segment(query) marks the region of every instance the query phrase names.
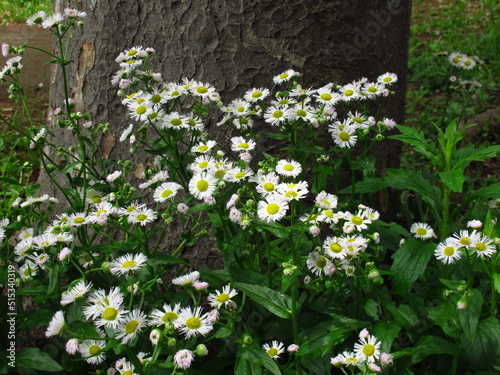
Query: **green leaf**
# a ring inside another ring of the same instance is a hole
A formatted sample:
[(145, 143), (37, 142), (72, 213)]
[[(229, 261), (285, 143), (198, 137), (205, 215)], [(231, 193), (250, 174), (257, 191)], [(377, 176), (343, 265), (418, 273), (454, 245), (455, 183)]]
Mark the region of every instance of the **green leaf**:
[(392, 302), (387, 304), (387, 307), (394, 317), (396, 321), (400, 323), (404, 328), (410, 331), (419, 321), (419, 319), (415, 313), (410, 306), (402, 304), (397, 307), (394, 302)]
[(387, 178), (386, 176), (384, 180), (389, 186), (399, 190), (411, 190), (420, 194), (423, 200), (436, 210), (439, 208), (439, 202), (440, 192), (439, 188), (428, 181), (422, 173), (410, 170), (396, 169), (386, 169)]
[(164, 253), (157, 252), (157, 253), (150, 255), (146, 263), (151, 266), (156, 267), (154, 266), (165, 265), (170, 265), (179, 264), (189, 266), (189, 262), (185, 259), (179, 257), (175, 257)]
[[(354, 190), (355, 193), (373, 193), (384, 189), (389, 187), (389, 183), (383, 178), (369, 178), (369, 177), (355, 183)], [(340, 191), (339, 190), (339, 194), (350, 194), (352, 191), (352, 186), (350, 186)]]
[(431, 355), (439, 355), (446, 354), (453, 355), (454, 351), (454, 345), (450, 342), (440, 337), (428, 335), (421, 338), (417, 344), (413, 347), (404, 349), (397, 353), (396, 352), (394, 357), (409, 356), (409, 360), (406, 364), (408, 368), (412, 365), (421, 361), (427, 358)]
[(458, 168), (465, 169), (471, 162), (476, 161), (484, 161), (487, 159), (495, 157), (500, 151), (500, 145), (490, 146), (477, 146), (469, 145), (466, 147), (462, 148), (455, 151), (454, 156), (454, 168)]
[(61, 268), (60, 264), (55, 264), (53, 268), (50, 270), (49, 275), (49, 286), (47, 292), (47, 294), (51, 294), (59, 284), (59, 279), (60, 277), (59, 273)]
[(401, 330), (402, 326), (400, 323), (392, 322), (380, 322), (375, 326), (373, 334), (382, 342), (381, 349), (384, 352), (389, 353), (393, 342), (398, 336)]
[(54, 311), (52, 310), (38, 310), (37, 309), (36, 314), (29, 314), (27, 318), (28, 319), (25, 319), (20, 323), (19, 328), (34, 327), (47, 326), (54, 315)]
[(496, 292), (500, 294), (500, 273), (493, 273), (492, 276), (493, 282), (493, 286), (496, 291)]
[(465, 178), (463, 169), (456, 169), (449, 172), (440, 172), (439, 175), (442, 182), (453, 192), (459, 193), (462, 192), (463, 186), (464, 181), (465, 183)]
[(429, 261), (434, 253), (435, 245), (431, 243), (424, 243), (423, 241), (413, 238), (409, 238), (396, 252), (393, 256), (394, 260), (391, 270), (393, 274), (394, 284), (394, 292), (402, 295), (407, 293), (411, 288), (413, 282), (417, 280), (419, 276), (423, 274)]
[(462, 346), (467, 349), (465, 352), (475, 369), (480, 370), (491, 370), (491, 367), (498, 364), (498, 359), (500, 356), (500, 325), (498, 320), (495, 317), (491, 316), (478, 323), (475, 335), (472, 337), (464, 336)]
[(420, 153), (428, 159), (435, 167), (439, 167), (442, 162), (442, 158), (439, 158), (440, 154), (437, 154), (435, 147), (429, 144), (422, 132), (416, 129), (400, 125), (396, 125), (397, 129), (402, 133), (400, 134), (387, 137), (391, 139), (399, 140), (413, 146), (413, 150)]
[(363, 308), (367, 315), (375, 320), (379, 319), (378, 313), (379, 315), (379, 308), (378, 304), (375, 300), (371, 299), (367, 299), (367, 300)]
[(281, 375), (281, 372), (275, 360), (272, 359), (265, 351), (260, 348), (251, 348), (254, 350), (252, 350), (254, 358), (257, 358), (258, 362), (264, 366), (270, 372), (275, 375)]
[(496, 183), (479, 189), (466, 198), (466, 202), (461, 205), (464, 205), (475, 199), (480, 198), (496, 198), (494, 199), (500, 198), (500, 183)]
[(63, 368), (53, 359), (46, 353), (37, 348), (25, 348), (16, 354), (16, 366), (47, 372), (52, 372), (63, 371)]
[(256, 227), (255, 227), (257, 231), (262, 232), (263, 230), (267, 230), (275, 236), (279, 238), (284, 238), (288, 237), (290, 233), (290, 229), (278, 223), (274, 222), (269, 222), (269, 223), (262, 221), (258, 221)]
[(477, 327), (479, 320), (482, 306), (483, 302), (483, 298), (481, 293), (478, 289), (474, 289), (470, 292), (473, 294), (469, 298), (467, 307), (464, 309), (458, 309), (458, 316), (463, 330), (463, 334), (469, 338), (469, 341), (473, 341), (476, 334)]
[(291, 309), (292, 303), (291, 299), (288, 295), (282, 294), (264, 286), (250, 284), (246, 283), (237, 282), (233, 284), (236, 288), (244, 293), (254, 301), (258, 303), (277, 316), (286, 319), (291, 319)]
[(435, 321), (438, 326), (440, 326), (447, 335), (453, 338), (458, 338), (459, 334), (460, 325), (458, 317), (457, 309), (455, 305), (450, 303), (446, 303), (444, 304), (428, 308), (427, 309), (430, 318)]

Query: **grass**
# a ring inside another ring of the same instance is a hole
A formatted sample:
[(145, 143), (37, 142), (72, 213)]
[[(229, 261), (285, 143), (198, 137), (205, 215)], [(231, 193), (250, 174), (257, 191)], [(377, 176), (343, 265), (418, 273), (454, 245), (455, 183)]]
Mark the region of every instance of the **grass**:
[(0, 0), (0, 25), (8, 22), (21, 23), (25, 22), (27, 19), (38, 11), (42, 10), (48, 12), (52, 11), (52, 0)]

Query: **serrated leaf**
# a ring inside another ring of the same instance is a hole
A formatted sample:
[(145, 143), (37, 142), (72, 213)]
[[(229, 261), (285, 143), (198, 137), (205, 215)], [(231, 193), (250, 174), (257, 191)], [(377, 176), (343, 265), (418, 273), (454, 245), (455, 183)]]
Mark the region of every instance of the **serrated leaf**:
[[(362, 180), (357, 182), (354, 186), (354, 192), (362, 194), (365, 193), (373, 193), (385, 189), (389, 187), (389, 183), (383, 178), (365, 178)], [(339, 194), (350, 194), (352, 191), (352, 186), (350, 186), (340, 191), (339, 190)]]
[(488, 146), (475, 146), (469, 145), (469, 146), (456, 150), (453, 156), (454, 158), (454, 168), (458, 168), (465, 169), (471, 162), (476, 161), (484, 161), (487, 159), (495, 157), (500, 151), (500, 145)]
[(449, 337), (457, 338), (459, 334), (460, 325), (456, 306), (449, 303), (444, 304), (428, 308), (427, 309), (430, 318), (435, 321), (435, 322)]
[(398, 140), (406, 143), (412, 146), (415, 151), (420, 153), (424, 156), (431, 161), (434, 161), (433, 164), (437, 161), (435, 148), (425, 139), (425, 135), (420, 131), (416, 129), (400, 125), (396, 125), (397, 129), (401, 132), (401, 134), (389, 136), (388, 138)]
[(396, 321), (402, 325), (402, 326), (408, 330), (412, 330), (413, 327), (418, 323), (419, 319), (415, 313), (410, 306), (402, 304), (397, 307), (394, 302), (392, 302), (387, 304), (387, 308), (393, 315)]
[(407, 368), (427, 358), (431, 355), (439, 355), (446, 354), (453, 355), (454, 351), (454, 345), (450, 342), (440, 337), (436, 336), (432, 336), (428, 335), (421, 338), (417, 344), (413, 347), (404, 349), (396, 354), (395, 353), (395, 357), (409, 356), (408, 364), (406, 362)]
[(467, 307), (464, 309), (459, 309), (458, 312), (459, 319), (462, 327), (463, 333), (466, 336), (472, 341), (476, 334), (477, 327), (479, 320), (483, 303), (483, 298), (481, 293), (478, 289), (473, 289), (472, 294), (469, 299)]
[(378, 304), (375, 300), (371, 299), (367, 299), (367, 300), (363, 308), (367, 315), (375, 320), (378, 320), (379, 308)]
[(37, 370), (48, 372), (52, 372), (63, 371), (63, 368), (53, 359), (46, 353), (37, 348), (25, 348), (16, 354), (16, 366)]
[(425, 270), (429, 261), (434, 253), (435, 245), (431, 243), (425, 243), (420, 240), (413, 238), (409, 238), (396, 252), (393, 256), (394, 260), (390, 271), (393, 273), (394, 287), (394, 291), (398, 294), (406, 294), (410, 290), (412, 285)]
[(465, 178), (463, 169), (457, 169), (459, 170), (454, 170), (450, 172), (440, 172), (439, 174), (440, 178), (444, 185), (446, 185), (452, 192), (461, 193), (463, 188), (463, 183), (465, 182)]
[(500, 273), (494, 273), (492, 274), (493, 286), (496, 291), (496, 292), (500, 294)]
[(282, 294), (264, 286), (250, 284), (246, 283), (236, 282), (233, 286), (244, 293), (254, 301), (258, 303), (277, 316), (286, 319), (291, 319), (291, 308), (292, 304), (291, 299), (288, 295)]
[(401, 330), (402, 326), (400, 323), (392, 322), (380, 322), (375, 326), (373, 334), (382, 342), (381, 349), (384, 352), (389, 353), (393, 342), (398, 336)]
[(466, 355), (477, 370), (490, 370), (493, 365), (494, 364), (498, 363), (496, 359), (500, 357), (500, 325), (498, 320), (495, 317), (491, 316), (478, 323), (476, 333), (473, 337), (463, 337), (463, 347), (467, 348)]

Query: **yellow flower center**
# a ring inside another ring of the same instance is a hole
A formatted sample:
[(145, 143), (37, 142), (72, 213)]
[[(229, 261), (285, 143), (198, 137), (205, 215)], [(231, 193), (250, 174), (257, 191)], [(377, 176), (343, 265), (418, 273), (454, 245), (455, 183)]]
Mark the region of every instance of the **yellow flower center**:
[(446, 247), (443, 251), (444, 255), (449, 256), (453, 255), (455, 251), (455, 248), (451, 246)]
[(281, 118), (283, 115), (283, 111), (277, 110), (273, 112), (272, 117), (277, 118)]
[(274, 348), (271, 348), (267, 350), (267, 354), (271, 357), (273, 357), (277, 356), (279, 352), (278, 349)]
[(101, 203), (102, 200), (100, 196), (93, 196), (91, 199), (93, 203)]
[(249, 148), (249, 144), (247, 143), (240, 143), (238, 146), (238, 148), (247, 149)]
[(297, 116), (304, 117), (308, 116), (307, 115), (307, 112), (304, 110), (300, 109), (296, 111)]
[(209, 183), (205, 180), (199, 180), (196, 185), (196, 187), (200, 192), (204, 192), (208, 190), (209, 186)]
[(202, 324), (201, 320), (199, 318), (195, 317), (191, 317), (186, 320), (185, 324), (187, 328), (195, 330), (200, 328)]
[(325, 257), (321, 256), (320, 256), (318, 260), (315, 263), (316, 267), (322, 269), (326, 266), (327, 262)]
[(221, 169), (219, 170), (218, 170), (214, 173), (214, 177), (218, 179), (222, 178), (223, 176), (224, 178), (225, 172), (226, 174), (225, 170)]
[(481, 252), (486, 250), (487, 248), (485, 244), (481, 242), (477, 242), (479, 243), (476, 243), (476, 249)]
[(363, 220), (361, 217), (357, 216), (353, 216), (351, 219), (351, 222), (356, 225), (362, 225), (364, 221)]
[(134, 260), (130, 260), (128, 261), (127, 261), (122, 264), (122, 268), (129, 269), (127, 268), (132, 268), (138, 263)]
[(268, 191), (269, 192), (274, 191), (275, 187), (274, 183), (268, 182), (263, 185), (264, 190)]
[(164, 198), (166, 198), (173, 194), (173, 191), (170, 189), (166, 189), (168, 190), (164, 190), (161, 194), (161, 197)]
[(280, 79), (284, 79), (288, 78), (289, 74), (288, 73), (284, 73), (280, 75), (279, 78)]
[(349, 133), (344, 131), (343, 131), (339, 133), (339, 137), (342, 141), (346, 142), (350, 140), (351, 137)]
[(216, 301), (220, 303), (224, 303), (230, 300), (229, 294), (225, 293), (221, 293), (216, 297)]
[(145, 113), (146, 113), (147, 109), (145, 106), (138, 106), (136, 109), (136, 114), (141, 115)]
[(81, 224), (85, 222), (85, 218), (81, 217), (78, 217), (74, 219), (74, 223), (77, 224)]
[(459, 243), (465, 246), (467, 246), (471, 244), (471, 241), (469, 237), (462, 237), (459, 241)]
[(246, 174), (246, 172), (242, 171), (243, 172), (239, 172), (235, 174), (235, 178), (238, 179), (239, 179), (243, 178)]
[(137, 215), (137, 220), (141, 221), (141, 222), (147, 219), (147, 215), (145, 214), (141, 214)]
[(376, 350), (375, 346), (371, 344), (366, 344), (363, 348), (362, 350), (363, 354), (367, 356), (367, 357), (372, 356), (373, 356)]
[(322, 93), (320, 96), (321, 99), (327, 101), (331, 100), (332, 99), (332, 95), (328, 93)]
[(157, 94), (156, 94), (151, 97), (151, 102), (155, 104), (159, 103), (161, 100), (161, 96)]
[(263, 93), (259, 91), (256, 91), (252, 93), (251, 96), (253, 99), (257, 99), (261, 97), (263, 94)]
[(354, 93), (355, 92), (351, 89), (349, 89), (345, 91), (344, 94), (346, 96), (352, 96)]
[(367, 91), (371, 93), (375, 93), (377, 92), (377, 88), (375, 87), (369, 87)]
[(274, 203), (270, 203), (267, 207), (266, 210), (268, 214), (273, 215), (277, 213), (279, 211), (280, 207), (278, 204)]
[(176, 320), (178, 317), (178, 315), (174, 312), (168, 312), (163, 315), (162, 320), (163, 322), (172, 321)]
[(209, 147), (206, 145), (200, 145), (202, 146), (198, 147), (198, 150), (203, 152), (208, 150)]
[(391, 82), (392, 80), (392, 78), (390, 77), (387, 77), (383, 78), (383, 81), (386, 82)]
[(132, 50), (128, 52), (127, 55), (128, 56), (133, 56), (137, 54), (139, 52), (136, 50)]
[(178, 118), (175, 118), (170, 121), (171, 125), (176, 126), (180, 126), (182, 124), (182, 120)]
[(237, 108), (237, 112), (241, 113), (244, 112), (245, 112), (245, 107), (241, 106)]
[(294, 170), (295, 169), (293, 165), (289, 164), (287, 164), (283, 166), (283, 168), (284, 170), (289, 172)]
[(425, 236), (427, 234), (427, 230), (423, 228), (417, 228), (416, 230), (416, 234), (420, 236)]
[(331, 245), (330, 243), (330, 247), (329, 245), (331, 251), (335, 253), (340, 253), (342, 250), (342, 246), (341, 246), (337, 243), (332, 243)]
[(197, 88), (196, 91), (196, 92), (200, 94), (204, 94), (208, 92), (208, 88), (204, 87), (205, 86), (201, 86)]
[(333, 218), (334, 216), (333, 212), (330, 210), (325, 210), (323, 211), (326, 216), (330, 218)]
[(112, 307), (107, 307), (104, 311), (103, 315), (103, 319), (108, 321), (112, 321), (116, 319), (118, 315), (118, 310)]
[(126, 324), (125, 329), (125, 330), (127, 334), (131, 334), (135, 332), (137, 329), (139, 325), (139, 323), (137, 320), (133, 320)]
[(88, 351), (91, 356), (97, 353), (101, 348), (97, 345), (93, 345), (89, 347)]

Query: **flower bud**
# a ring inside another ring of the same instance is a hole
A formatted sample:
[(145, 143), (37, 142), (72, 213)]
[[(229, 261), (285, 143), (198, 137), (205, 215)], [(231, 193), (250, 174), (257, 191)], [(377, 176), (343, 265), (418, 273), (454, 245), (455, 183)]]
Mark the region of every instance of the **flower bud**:
[(208, 348), (203, 344), (199, 344), (194, 352), (197, 355), (201, 357), (208, 355)]

